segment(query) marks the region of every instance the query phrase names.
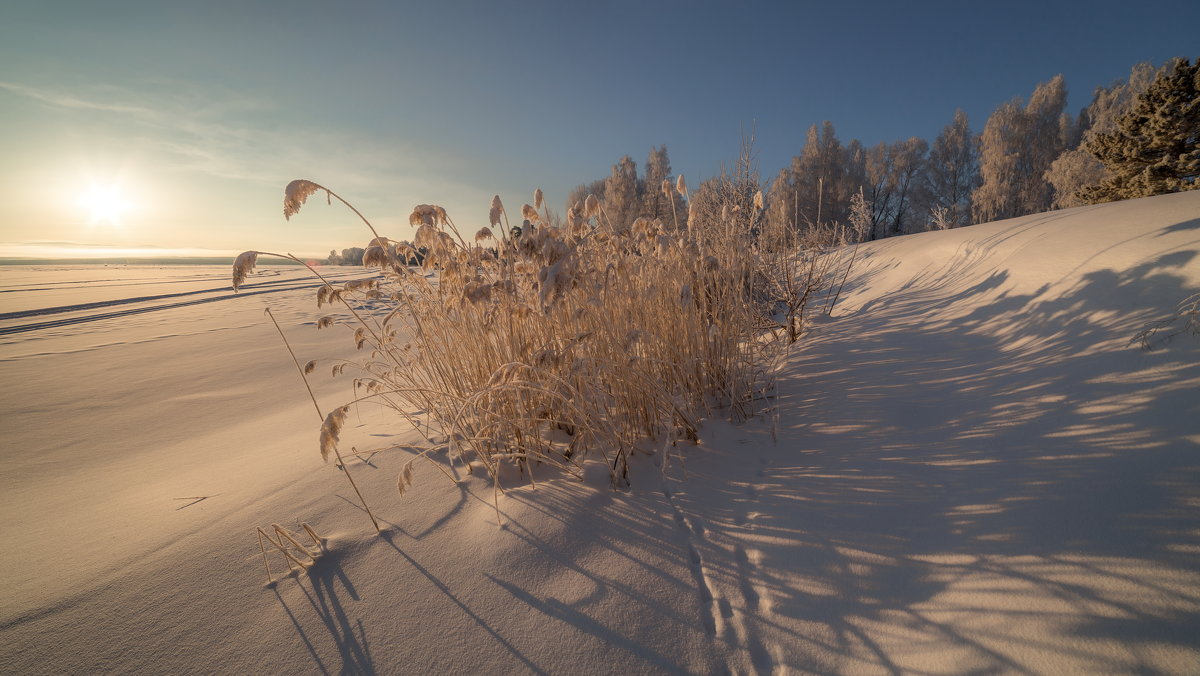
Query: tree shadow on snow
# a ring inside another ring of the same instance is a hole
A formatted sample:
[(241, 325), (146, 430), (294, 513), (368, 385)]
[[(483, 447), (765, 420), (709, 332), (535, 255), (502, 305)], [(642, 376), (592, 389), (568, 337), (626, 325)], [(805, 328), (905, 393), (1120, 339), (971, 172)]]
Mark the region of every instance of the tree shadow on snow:
[[(1015, 233), (1002, 233), (982, 249), (929, 271), (886, 298), (822, 325), (800, 349), (779, 401), (780, 446), (773, 446), (766, 431), (712, 426), (705, 430), (706, 448), (685, 449), (688, 478), (676, 467), (662, 486), (653, 467), (640, 467), (628, 492), (567, 482), (535, 491), (511, 490), (501, 501), (504, 530), (485, 544), (512, 543), (520, 558), (471, 561), (473, 578), (444, 570), (398, 544), (399, 535), (438, 545), (438, 526), (492, 500), (465, 487), (443, 516), (414, 536), (398, 529), (384, 536), (400, 562), (462, 612), (479, 655), (507, 656), (498, 669), (545, 673), (580, 667), (580, 656), (615, 672), (769, 671), (788, 666), (817, 673), (886, 672), (1035, 673), (1058, 668), (1153, 673), (1162, 670), (1161, 655), (1200, 650), (1200, 564), (1199, 347), (1180, 342), (1175, 353), (1147, 353), (1127, 344), (1132, 335), (1188, 294), (1180, 269), (1197, 264), (1200, 250), (1167, 250), (1124, 272), (1090, 272), (1064, 293), (1051, 294), (1051, 284), (1026, 294), (1010, 291), (1011, 274), (1001, 268), (963, 288), (990, 247)], [(349, 619), (338, 596), (356, 593), (334, 562), (303, 593), (337, 644), (347, 671), (370, 674), (374, 668), (364, 629)], [(320, 670), (328, 672), (312, 642), (281, 597)], [(496, 599), (523, 612), (501, 614)]]
[(802, 349), (778, 411), (789, 450), (738, 448), (739, 461), (700, 458), (691, 465), (695, 499), (685, 489), (679, 499), (687, 512), (708, 515), (711, 546), (733, 552), (712, 565), (738, 608), (748, 619), (744, 635), (762, 642), (778, 661), (821, 673), (866, 668), (898, 672), (950, 660), (961, 670), (1034, 672), (1032, 655), (1102, 670), (1157, 673), (1162, 652), (1200, 651), (1200, 592), (1193, 586), (1200, 569), (1200, 398), (1200, 348), (1180, 343), (1177, 353), (1146, 353), (1128, 343), (1140, 327), (1192, 291), (1179, 271), (1197, 264), (1197, 249), (1166, 251), (1128, 270), (1091, 272), (1063, 294), (1005, 292), (1006, 272), (1000, 271), (962, 291), (952, 263), (936, 273), (945, 286), (915, 283), (847, 317), (824, 324)]

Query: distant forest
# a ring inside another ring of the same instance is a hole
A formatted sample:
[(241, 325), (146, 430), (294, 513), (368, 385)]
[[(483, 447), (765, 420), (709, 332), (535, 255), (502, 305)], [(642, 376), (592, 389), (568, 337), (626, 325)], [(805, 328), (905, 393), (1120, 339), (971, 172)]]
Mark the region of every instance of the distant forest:
[[(972, 131), (967, 115), (959, 109), (933, 142), (917, 137), (866, 147), (856, 139), (842, 144), (831, 121), (809, 128), (805, 145), (790, 163), (765, 184), (745, 161), (733, 171), (704, 182), (691, 194), (692, 212), (709, 213), (712, 209), (694, 209), (696, 202), (718, 202), (717, 195), (740, 192), (748, 205), (757, 190), (764, 190), (762, 227), (804, 229), (848, 221), (853, 197), (860, 192), (869, 208), (868, 240), (935, 229), (951, 228), (1085, 204), (1197, 188), (1200, 171), (1200, 67), (1178, 58), (1159, 68), (1144, 62), (1133, 67), (1128, 77), (1096, 89), (1090, 102), (1077, 116), (1066, 113), (1067, 88), (1061, 74), (1037, 86), (1027, 101), (1018, 96), (995, 109), (979, 134)], [(567, 199), (568, 210), (592, 193), (602, 200), (609, 217), (622, 224), (642, 215), (672, 223), (672, 207), (685, 218), (689, 210), (660, 188), (661, 180), (672, 178), (666, 146), (651, 149), (640, 178), (634, 160), (622, 156), (608, 177), (575, 187)]]
[[(565, 207), (568, 221), (590, 194), (602, 202), (604, 216), (615, 228), (627, 227), (640, 217), (661, 220), (665, 227), (685, 227), (691, 218), (736, 218), (747, 219), (752, 228), (794, 232), (799, 236), (848, 223), (855, 200), (865, 206), (866, 216), (859, 215), (855, 230), (863, 240), (958, 227), (1086, 204), (1200, 188), (1200, 60), (1176, 59), (1158, 68), (1147, 62), (1134, 66), (1127, 77), (1095, 90), (1090, 103), (1074, 116), (1066, 111), (1067, 87), (1061, 74), (1036, 86), (1028, 100), (1018, 96), (996, 108), (978, 134), (972, 130), (968, 116), (959, 109), (933, 142), (917, 137), (866, 147), (857, 139), (842, 144), (831, 121), (810, 127), (802, 150), (770, 180), (761, 180), (752, 153), (753, 138), (743, 140), (742, 156), (735, 167), (701, 183), (690, 194), (667, 187), (675, 182), (666, 145), (651, 148), (640, 176), (636, 162), (628, 154), (617, 161), (609, 176), (578, 185), (570, 191)], [(360, 264), (364, 253), (361, 247), (329, 252), (328, 264)], [(562, 224), (562, 218), (550, 212), (550, 225)]]

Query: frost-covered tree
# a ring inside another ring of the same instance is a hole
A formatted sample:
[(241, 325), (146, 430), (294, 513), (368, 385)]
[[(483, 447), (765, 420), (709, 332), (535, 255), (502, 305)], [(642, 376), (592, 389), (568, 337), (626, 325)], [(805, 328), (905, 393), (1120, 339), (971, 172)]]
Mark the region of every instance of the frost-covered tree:
[(970, 132), (968, 116), (961, 110), (957, 110), (952, 122), (943, 129), (932, 145), (927, 163), (926, 182), (928, 192), (930, 212), (939, 209), (940, 219), (937, 224), (939, 229), (969, 225), (971, 221), (971, 194), (980, 185), (978, 157), (979, 139)]
[(636, 163), (627, 154), (613, 165), (610, 176), (606, 179), (603, 209), (615, 227), (623, 227), (629, 225), (639, 214), (641, 207), (639, 196), (639, 186)]
[(1023, 115), (1020, 97), (999, 106), (988, 119), (981, 135), (980, 148), (980, 186), (972, 193), (972, 212), (975, 223), (1016, 216), (1019, 211), (1016, 194), (1021, 177), (1018, 165), (1018, 156), (1022, 149)]
[(674, 182), (666, 145), (658, 147), (652, 147), (647, 158), (640, 193), (641, 209), (639, 215), (661, 220), (670, 227), (675, 218), (679, 218), (681, 226), (685, 211), (682, 196), (675, 190), (663, 191), (662, 186), (664, 180)]
[(771, 207), (767, 215), (773, 225), (790, 222), (797, 229), (835, 221), (844, 222), (850, 206), (850, 199), (860, 185), (861, 169), (851, 168), (851, 161), (862, 157), (861, 145), (855, 142), (848, 147), (843, 147), (831, 122), (825, 121), (819, 129), (815, 124), (808, 131), (805, 144), (798, 156), (793, 157), (791, 163), (771, 185), (770, 196)]
[(810, 222), (817, 223), (844, 222), (849, 212), (851, 199), (859, 186), (850, 186), (850, 173), (847, 166), (847, 152), (837, 138), (833, 123), (825, 120), (818, 135), (814, 126), (810, 130), (800, 157), (798, 176), (798, 188), (802, 196), (807, 193), (816, 197), (816, 209), (812, 211)]
[(606, 179), (598, 179), (588, 183), (580, 184), (569, 191), (566, 206), (567, 210), (576, 205), (582, 206), (588, 195), (593, 195), (599, 200), (603, 201), (605, 197), (605, 191)]
[(894, 154), (889, 143), (879, 143), (866, 151), (864, 167), (866, 181), (864, 185), (865, 199), (870, 208), (869, 226), (867, 238), (872, 240), (886, 236), (885, 226), (891, 212), (894, 194), (893, 185), (893, 166)]
[(582, 205), (588, 195), (594, 195), (601, 202), (605, 217), (612, 220), (617, 227), (628, 226), (640, 215), (661, 219), (665, 227), (672, 228), (677, 221), (680, 228), (686, 227), (688, 209), (686, 199), (674, 190), (663, 191), (664, 180), (674, 183), (677, 177), (672, 175), (666, 145), (651, 148), (646, 161), (644, 179), (638, 179), (636, 163), (627, 155), (613, 165), (609, 177), (578, 185), (570, 191), (566, 203), (566, 209)]
[(1086, 145), (1099, 134), (1111, 132), (1116, 129), (1118, 119), (1132, 109), (1138, 99), (1155, 79), (1157, 71), (1151, 63), (1143, 62), (1134, 66), (1127, 79), (1118, 80), (1108, 87), (1098, 87), (1095, 91), (1091, 103), (1081, 112), (1078, 125), (1079, 137), (1070, 149), (1066, 150), (1052, 163), (1044, 176), (1053, 187), (1055, 196), (1053, 206), (1057, 208), (1066, 208), (1086, 204), (1078, 193), (1082, 188), (1098, 184), (1110, 175), (1101, 162), (1087, 149)]
[(928, 143), (919, 137), (912, 137), (907, 140), (895, 143), (892, 147), (892, 183), (894, 194), (892, 214), (890, 214), (889, 235), (897, 235), (924, 229), (925, 215), (927, 211), (928, 198), (923, 179), (926, 166)]
[(1103, 165), (1084, 147), (1066, 151), (1052, 163), (1045, 176), (1056, 191), (1052, 207), (1059, 209), (1079, 206), (1087, 203), (1079, 194), (1081, 190), (1104, 179), (1108, 174)]
[(798, 231), (798, 195), (792, 182), (792, 173), (787, 167), (781, 170), (770, 184), (767, 191), (767, 206), (765, 216), (766, 227), (773, 232)]
[(1026, 106), (1019, 97), (1000, 106), (988, 119), (981, 138), (980, 155), (981, 185), (972, 194), (972, 211), (976, 222), (995, 220), (1048, 210), (1052, 205), (1053, 189), (1045, 178), (1045, 172), (1066, 146), (1071, 130), (1071, 119), (1063, 113), (1067, 94), (1064, 79), (1059, 75), (1038, 85)]
[(1086, 148), (1101, 161), (1111, 174), (1097, 185), (1082, 190), (1080, 194), (1089, 203), (1126, 199), (1200, 188), (1200, 57), (1193, 63), (1176, 58), (1169, 69), (1164, 69), (1140, 97), (1132, 110), (1120, 117), (1113, 132), (1096, 134), (1088, 143)]
[(849, 195), (845, 219), (849, 220), (856, 202), (856, 198), (862, 191), (864, 186), (868, 183), (865, 166), (866, 156), (866, 150), (858, 139), (853, 139), (845, 146), (844, 163), (844, 173), (842, 181), (843, 191), (848, 191)]
[(725, 231), (742, 225), (739, 196), (736, 184), (727, 174), (705, 180), (692, 190), (688, 207), (688, 227), (695, 233), (709, 233)]
[(924, 176), (928, 143), (917, 137), (891, 144), (879, 143), (864, 153), (863, 175), (865, 182), (863, 189), (865, 200), (870, 207), (868, 239), (876, 239), (923, 229), (928, 199)]
[[(701, 248), (705, 246), (705, 237), (712, 243), (731, 233), (749, 231), (756, 237), (762, 236), (764, 226), (763, 217), (764, 197), (760, 194), (761, 186), (753, 148), (754, 138), (752, 134), (743, 137), (738, 159), (731, 169), (723, 167), (720, 175), (704, 181), (691, 192), (688, 207), (688, 228), (701, 237)], [(727, 252), (734, 255), (739, 252)]]

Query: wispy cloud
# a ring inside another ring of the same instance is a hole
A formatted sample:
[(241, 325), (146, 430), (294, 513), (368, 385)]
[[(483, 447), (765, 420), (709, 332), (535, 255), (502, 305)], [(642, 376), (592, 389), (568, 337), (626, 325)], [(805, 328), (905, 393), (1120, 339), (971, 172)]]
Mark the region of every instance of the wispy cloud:
[(398, 153), (382, 153), (378, 141), (336, 130), (310, 129), (291, 123), (287, 114), (270, 115), (275, 108), (268, 102), (220, 92), (199, 91), (179, 82), (165, 94), (151, 96), (109, 86), (85, 92), (71, 92), (0, 81), (0, 90), (58, 109), (112, 114), (115, 123), (125, 125), (117, 132), (174, 157), (172, 170), (194, 171), (225, 179), (277, 185), (280, 172), (297, 171), (306, 167), (319, 168), (363, 188), (374, 188), (385, 182), (395, 183), (399, 157), (414, 157), (415, 150), (400, 148)]
[(0, 81), (0, 89), (52, 106), (62, 108), (92, 110), (139, 115), (150, 115), (153, 111), (143, 107), (110, 102), (84, 99), (70, 94), (31, 87), (14, 83)]
[(325, 183), (365, 207), (372, 201), (382, 208), (374, 213), (380, 223), (393, 223), (397, 235), (403, 237), (409, 226), (398, 212), (418, 203), (437, 202), (463, 217), (484, 217), (490, 198), (499, 186), (476, 186), (462, 180), (477, 158), (456, 155), (444, 149), (423, 148), (391, 129), (376, 137), (373, 129), (315, 127), (294, 110), (281, 110), (274, 102), (242, 93), (202, 88), (188, 82), (157, 82), (141, 91), (94, 83), (80, 91), (33, 86), (0, 81), (0, 100), (5, 92), (47, 106), (88, 116), (80, 124), (159, 155), (155, 170), (185, 179), (190, 173), (259, 186), (275, 192), (293, 178), (307, 178)]

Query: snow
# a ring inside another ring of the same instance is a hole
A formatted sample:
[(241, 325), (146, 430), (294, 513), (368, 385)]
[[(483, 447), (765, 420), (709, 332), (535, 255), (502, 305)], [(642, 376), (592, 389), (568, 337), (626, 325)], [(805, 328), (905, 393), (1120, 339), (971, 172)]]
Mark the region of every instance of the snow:
[[(345, 326), (316, 330), (315, 287), (299, 268), (258, 268), (239, 297), (229, 292), (227, 268), (0, 267), (0, 375), (2, 404), (0, 662), (4, 673), (679, 673), (753, 672), (884, 673), (1196, 673), (1200, 650), (1200, 339), (1185, 335), (1149, 353), (1129, 340), (1200, 287), (1200, 191), (1050, 213), (862, 245), (832, 318), (815, 318), (785, 368), (774, 411), (741, 426), (713, 419), (663, 478), (657, 458), (639, 458), (630, 490), (612, 491), (598, 466), (584, 484), (547, 474), (498, 498), (505, 526), (497, 527), (490, 484), (477, 473), (454, 485), (429, 463), (416, 462), (414, 486), (398, 497), (394, 483), (410, 452), (390, 449), (348, 464), (386, 532), (377, 536), (339, 470), (319, 459), (319, 419), (263, 307), (270, 306), (303, 361), (354, 353)], [(275, 523), (300, 534), (305, 521), (326, 540), (314, 568), (267, 583), (255, 531)], [(395, 422), (364, 406), (347, 416), (343, 447), (404, 445), (414, 440)], [(330, 378), (327, 361), (311, 378), (324, 411), (351, 398), (349, 377)], [(334, 268), (343, 280), (362, 273)]]

